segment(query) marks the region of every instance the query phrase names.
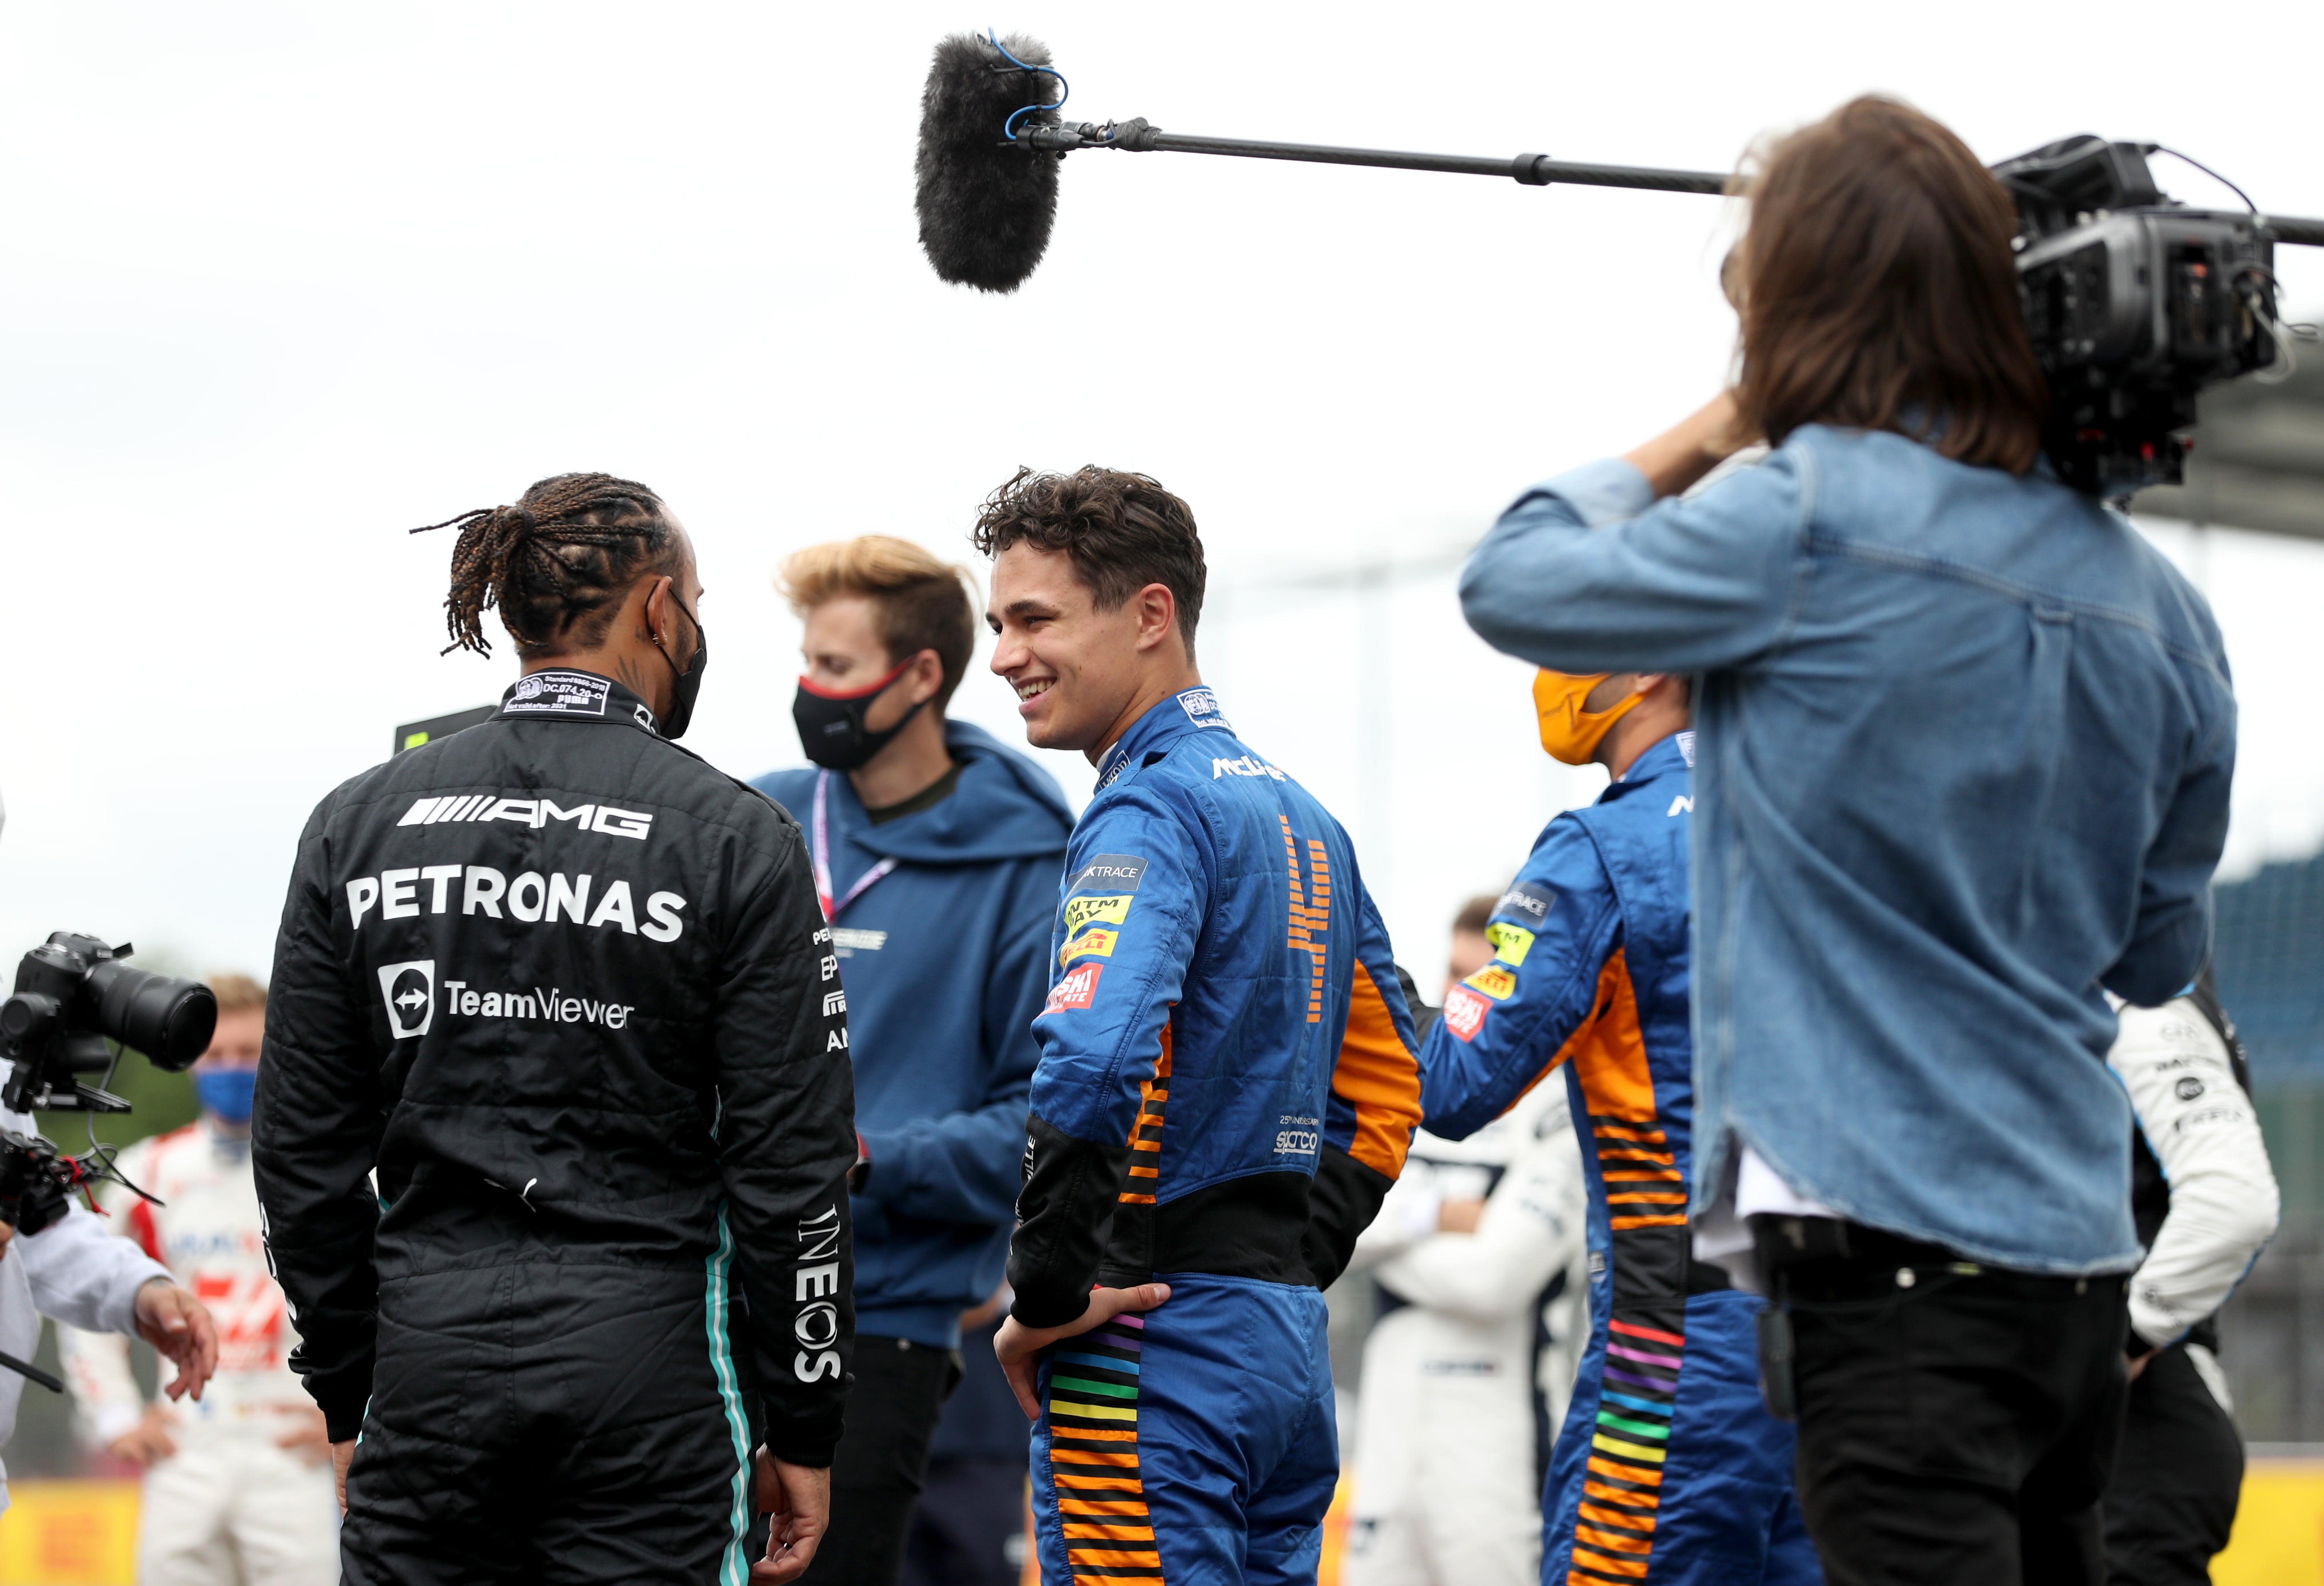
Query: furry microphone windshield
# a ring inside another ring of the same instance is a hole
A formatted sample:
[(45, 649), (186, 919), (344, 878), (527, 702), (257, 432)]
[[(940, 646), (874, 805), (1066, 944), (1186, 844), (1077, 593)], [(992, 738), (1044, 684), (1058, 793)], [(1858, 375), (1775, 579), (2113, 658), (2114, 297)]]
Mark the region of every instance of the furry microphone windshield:
[(1028, 126), (1056, 125), (1065, 87), (1044, 45), (1019, 34), (1004, 41), (964, 34), (946, 37), (937, 45), (924, 94), (917, 161), (917, 205), (921, 244), (937, 274), (945, 281), (995, 293), (1012, 291), (1032, 272), (1043, 254), (1055, 218), (1061, 155), (1023, 146), (1013, 138)]

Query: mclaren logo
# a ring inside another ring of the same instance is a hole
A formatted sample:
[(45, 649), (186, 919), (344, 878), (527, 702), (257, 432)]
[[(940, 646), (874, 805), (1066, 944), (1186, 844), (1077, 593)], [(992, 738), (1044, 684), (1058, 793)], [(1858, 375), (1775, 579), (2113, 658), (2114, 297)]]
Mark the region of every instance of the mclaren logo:
[(382, 966), (377, 973), (393, 1039), (403, 1039), (425, 1035), (430, 1027), (435, 1008), (435, 960), (406, 962)]

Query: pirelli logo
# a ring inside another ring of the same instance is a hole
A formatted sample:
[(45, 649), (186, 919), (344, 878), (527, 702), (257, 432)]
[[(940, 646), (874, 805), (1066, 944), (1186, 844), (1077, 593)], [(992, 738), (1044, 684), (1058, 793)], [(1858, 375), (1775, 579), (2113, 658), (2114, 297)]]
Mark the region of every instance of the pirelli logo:
[(397, 822), (398, 826), (511, 821), (540, 830), (552, 821), (571, 823), (576, 830), (641, 840), (648, 837), (654, 816), (587, 802), (567, 809), (549, 798), (512, 798), (491, 793), (422, 797)]

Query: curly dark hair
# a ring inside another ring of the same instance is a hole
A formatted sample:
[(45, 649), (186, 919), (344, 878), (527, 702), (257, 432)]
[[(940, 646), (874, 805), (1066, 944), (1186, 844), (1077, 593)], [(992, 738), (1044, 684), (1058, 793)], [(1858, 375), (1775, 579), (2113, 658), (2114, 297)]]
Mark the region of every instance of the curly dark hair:
[(1086, 466), (1067, 475), (1023, 468), (986, 499), (970, 539), (989, 558), (1020, 541), (1043, 550), (1065, 552), (1081, 581), (1101, 608), (1116, 609), (1147, 585), (1162, 584), (1173, 593), (1180, 633), (1191, 659), (1207, 578), (1203, 549), (1193, 514), (1185, 503), (1145, 475)]
[(476, 509), (410, 532), (457, 526), (460, 531), (452, 557), (450, 589), (445, 603), (451, 649), (491, 653), (480, 620), (484, 610), (497, 604), (503, 625), (521, 650), (586, 649), (597, 645), (623, 598), (641, 572), (671, 573), (678, 566), (672, 521), (659, 495), (643, 484), (599, 473), (575, 473), (536, 481), (514, 504)]

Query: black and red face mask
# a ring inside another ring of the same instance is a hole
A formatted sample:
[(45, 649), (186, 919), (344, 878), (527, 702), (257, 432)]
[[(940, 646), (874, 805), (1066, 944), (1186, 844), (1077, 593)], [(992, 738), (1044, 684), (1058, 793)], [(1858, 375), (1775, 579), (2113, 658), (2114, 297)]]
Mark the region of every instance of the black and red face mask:
[(868, 728), (864, 720), (872, 704), (911, 666), (909, 659), (863, 689), (844, 692), (823, 688), (801, 676), (794, 703), (794, 716), (804, 752), (810, 761), (829, 770), (844, 771), (858, 769), (871, 760), (909, 723), (927, 701), (912, 705), (890, 728), (876, 732)]

